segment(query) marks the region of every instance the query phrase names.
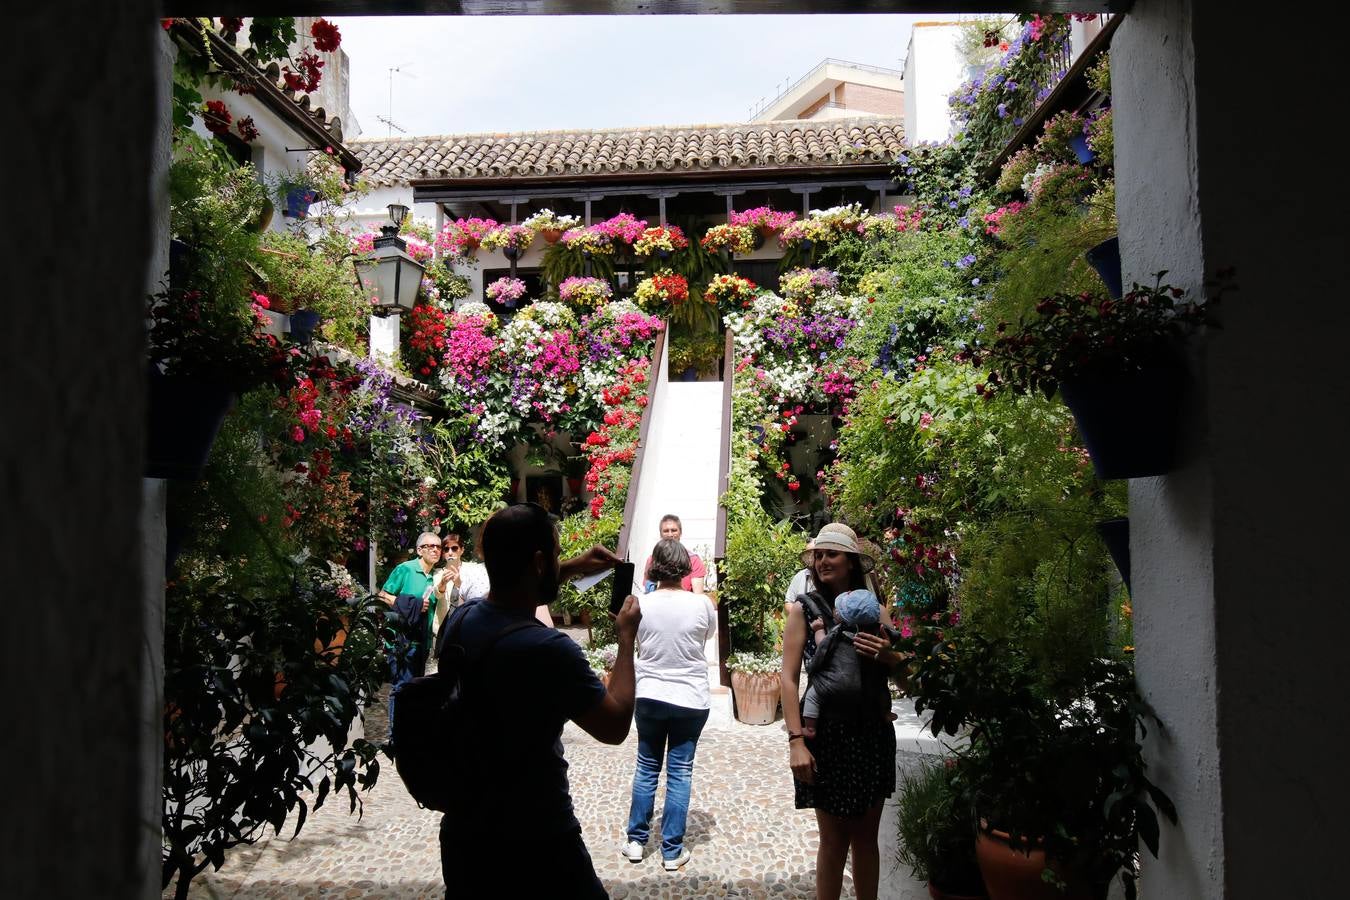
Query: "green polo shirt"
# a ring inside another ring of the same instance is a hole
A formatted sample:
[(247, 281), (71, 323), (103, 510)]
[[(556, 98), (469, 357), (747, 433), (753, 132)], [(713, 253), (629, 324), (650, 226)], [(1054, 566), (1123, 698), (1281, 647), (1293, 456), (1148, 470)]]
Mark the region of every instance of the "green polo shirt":
[[(421, 559), (412, 559), (400, 564), (393, 569), (383, 587), (384, 591), (396, 597), (402, 594), (411, 594), (422, 597), (435, 578), (436, 569), (429, 575), (423, 572)], [(434, 591), (429, 596), (430, 605), (426, 614), (426, 640), (429, 646), (437, 600)]]

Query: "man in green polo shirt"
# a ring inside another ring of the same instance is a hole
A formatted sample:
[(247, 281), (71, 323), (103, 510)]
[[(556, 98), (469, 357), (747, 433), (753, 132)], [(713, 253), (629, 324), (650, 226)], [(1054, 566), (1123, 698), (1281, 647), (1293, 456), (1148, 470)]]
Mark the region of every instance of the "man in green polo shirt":
[(416, 611), (401, 609), (395, 603), (400, 596), (409, 595), (420, 598), (421, 635), (406, 645), (395, 644), (390, 650), (389, 657), (392, 683), (390, 691), (389, 712), (392, 720), (394, 695), (403, 684), (424, 673), (428, 650), (431, 645), (431, 625), (434, 618), (436, 600), (434, 588), (439, 575), (435, 569), (441, 558), (442, 546), (440, 537), (433, 533), (425, 532), (419, 535), (416, 544), (417, 558), (398, 564), (390, 574), (378, 596), (386, 603), (405, 614)]

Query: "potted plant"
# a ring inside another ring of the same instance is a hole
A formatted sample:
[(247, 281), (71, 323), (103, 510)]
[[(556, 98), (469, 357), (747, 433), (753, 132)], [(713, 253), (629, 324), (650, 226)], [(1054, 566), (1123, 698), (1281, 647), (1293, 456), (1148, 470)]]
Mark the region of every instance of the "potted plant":
[(1158, 812), (1174, 822), (1177, 814), (1169, 798), (1146, 777), (1140, 737), (1151, 714), (1136, 692), (1129, 664), (1119, 659), (1089, 658), (1073, 675), (1050, 682), (1037, 677), (1037, 661), (1026, 642), (997, 639), (964, 629), (953, 635), (936, 628), (918, 629), (908, 679), (917, 712), (931, 711), (932, 732), (965, 733), (969, 742), (956, 749), (956, 785), (969, 793), (980, 822), (975, 855), (992, 900), (1023, 898), (1100, 900), (1114, 876), (1121, 877), (1127, 897), (1134, 897), (1140, 841), (1156, 856), (1159, 837)]
[(487, 299), (509, 309), (514, 308), (525, 295), (527, 290), (525, 282), (519, 278), (503, 277), (494, 281), (485, 288), (485, 295)]
[(565, 469), (569, 491), (572, 496), (579, 497), (583, 494), (585, 476), (590, 467), (589, 459), (586, 455), (568, 456), (565, 462)]
[(738, 652), (730, 655), (727, 661), (727, 669), (731, 674), (733, 695), (737, 719), (745, 724), (762, 725), (772, 724), (776, 719), (781, 691), (780, 680), (782, 661), (781, 656), (766, 653)]
[(486, 237), (499, 227), (497, 221), (491, 218), (469, 217), (454, 220), (445, 224), (435, 240), (435, 247), (453, 256), (468, 259), (474, 256)]
[(796, 220), (796, 213), (775, 210), (770, 206), (762, 206), (742, 211), (733, 211), (729, 217), (729, 224), (733, 226), (747, 226), (756, 230), (762, 241), (780, 231)]
[(608, 303), (612, 295), (612, 290), (608, 282), (599, 278), (579, 276), (572, 276), (562, 281), (558, 289), (559, 298), (562, 303), (581, 309), (593, 310), (598, 309)]
[(572, 215), (558, 215), (549, 208), (545, 208), (523, 221), (523, 225), (539, 234), (548, 244), (554, 244), (558, 242), (566, 231), (579, 225), (580, 221), (579, 217)]
[[(677, 308), (689, 300), (689, 286), (685, 277), (668, 269), (664, 269), (638, 282), (633, 299), (646, 311), (654, 315)], [(677, 318), (672, 312), (672, 319)]]
[(925, 881), (934, 900), (964, 900), (987, 897), (975, 855), (977, 825), (972, 812), (971, 800), (960, 781), (954, 759), (924, 760), (917, 768), (902, 771), (898, 788), (898, 860), (910, 866), (915, 877)]
[(753, 252), (756, 247), (757, 232), (748, 225), (721, 224), (710, 227), (704, 234), (700, 241), (701, 246), (709, 252), (716, 253), (722, 252), (747, 254)]
[(654, 255), (662, 259), (668, 259), (675, 251), (687, 248), (690, 243), (679, 226), (658, 226), (645, 229), (632, 246), (634, 251), (639, 256), (650, 257)]
[[(1157, 475), (1170, 470), (1174, 460), (1185, 371), (1182, 356), (1182, 342), (1198, 327), (1212, 321), (1207, 305), (1186, 300), (1186, 291), (1163, 283), (1160, 271), (1151, 286), (1136, 285), (1120, 300), (1096, 298), (1089, 294), (1055, 294), (1038, 303), (1035, 318), (1021, 321), (1014, 330), (1002, 322), (988, 356), (992, 366), (988, 384), (1052, 396), (1057, 389), (1075, 417), (1099, 477), (1107, 479)], [(1209, 302), (1215, 302), (1223, 290), (1211, 292)]]
[(481, 246), (488, 250), (499, 249), (508, 260), (515, 261), (533, 242), (535, 235), (534, 229), (524, 225), (500, 225), (482, 237)]

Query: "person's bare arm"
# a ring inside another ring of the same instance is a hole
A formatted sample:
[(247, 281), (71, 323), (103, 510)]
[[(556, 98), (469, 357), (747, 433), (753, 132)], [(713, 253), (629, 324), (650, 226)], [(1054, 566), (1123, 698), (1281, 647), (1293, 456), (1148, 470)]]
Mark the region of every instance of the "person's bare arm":
[(619, 744), (625, 740), (630, 730), (635, 702), (635, 682), (633, 656), (634, 644), (641, 615), (639, 603), (635, 596), (629, 595), (617, 617), (618, 645), (617, 657), (611, 673), (605, 697), (575, 722), (592, 737), (606, 744)]
[(794, 777), (806, 784), (813, 783), (814, 759), (801, 736), (802, 726), (800, 711), (800, 672), (805, 643), (807, 623), (801, 605), (794, 602), (786, 603), (786, 622), (783, 635), (783, 653), (780, 680), (785, 725), (789, 734), (790, 764)]
[(695, 577), (691, 579), (691, 592), (698, 594), (705, 594), (705, 579), (702, 577)]
[(384, 590), (379, 590), (377, 595), (380, 600), (392, 607), (396, 601), (396, 597)]
[(555, 627), (547, 604), (542, 604), (536, 607), (535, 614), (536, 619), (549, 628)]
[(559, 563), (559, 575), (560, 581), (566, 581), (614, 567), (621, 561), (614, 553), (599, 545), (595, 545), (584, 553)]

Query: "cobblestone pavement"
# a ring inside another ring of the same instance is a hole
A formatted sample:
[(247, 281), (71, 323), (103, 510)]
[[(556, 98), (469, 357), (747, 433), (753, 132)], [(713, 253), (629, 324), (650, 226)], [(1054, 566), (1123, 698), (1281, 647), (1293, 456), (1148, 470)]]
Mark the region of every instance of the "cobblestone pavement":
[[(706, 730), (698, 747), (686, 841), (693, 857), (680, 873), (666, 873), (660, 865), (659, 834), (653, 834), (646, 860), (635, 865), (617, 855), (627, 813), (636, 749), (635, 731), (621, 746), (601, 745), (569, 722), (563, 734), (574, 804), (598, 874), (613, 898), (773, 897), (804, 898), (812, 896), (816, 832), (813, 814), (793, 810), (791, 780), (786, 765), (786, 744), (780, 722), (771, 726), (741, 726)], [(195, 898), (417, 898), (442, 896), (437, 833), (440, 815), (418, 808), (402, 787), (391, 765), (365, 799), (363, 817), (348, 816), (346, 803), (336, 797), (313, 814), (294, 841), (281, 837), (232, 851), (221, 871), (198, 876), (190, 895)], [(845, 897), (853, 896), (846, 879)]]

